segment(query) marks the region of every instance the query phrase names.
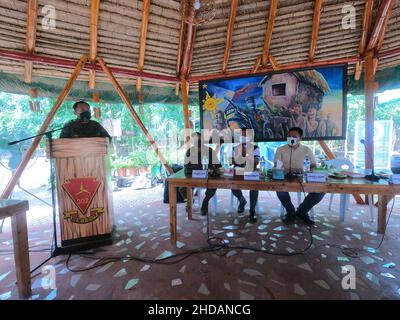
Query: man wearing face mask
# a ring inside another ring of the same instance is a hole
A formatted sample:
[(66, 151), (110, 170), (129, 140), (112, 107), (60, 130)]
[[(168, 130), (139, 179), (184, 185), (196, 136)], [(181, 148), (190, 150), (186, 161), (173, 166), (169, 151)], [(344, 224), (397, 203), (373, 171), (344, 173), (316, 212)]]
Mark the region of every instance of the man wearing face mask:
[[(303, 170), (304, 159), (307, 155), (311, 163), (311, 169), (316, 167), (315, 157), (310, 148), (299, 143), (303, 135), (303, 130), (298, 127), (293, 127), (289, 130), (287, 138), (288, 144), (282, 146), (278, 148), (275, 154), (274, 161), (276, 166), (277, 161), (280, 160), (283, 164), (284, 170), (289, 175), (294, 172), (299, 172)], [(321, 201), (324, 196), (324, 193), (309, 193), (304, 200), (296, 210), (291, 201), (290, 194), (287, 192), (277, 192), (277, 196), (286, 210), (287, 214), (283, 219), (284, 222), (291, 222), (297, 217), (304, 221), (306, 223), (310, 225), (314, 224), (314, 221), (309, 217), (308, 212), (317, 204)]]
[(90, 105), (84, 101), (78, 101), (73, 105), (74, 113), (78, 118), (67, 123), (61, 131), (60, 138), (75, 138), (98, 137), (107, 137), (111, 139), (111, 137), (101, 124), (97, 122), (89, 119), (91, 118)]
[[(253, 135), (249, 134), (252, 133), (252, 129), (241, 128), (240, 144), (233, 149), (233, 157), (232, 162), (235, 167), (243, 168), (247, 171), (253, 171), (258, 166), (260, 158), (260, 151), (258, 146), (253, 143)], [(249, 218), (250, 222), (256, 222), (257, 219), (255, 210), (258, 198), (258, 190), (250, 190), (250, 203)], [(244, 209), (247, 202), (245, 199), (241, 190), (232, 190), (233, 195), (239, 200), (238, 213), (242, 213)]]

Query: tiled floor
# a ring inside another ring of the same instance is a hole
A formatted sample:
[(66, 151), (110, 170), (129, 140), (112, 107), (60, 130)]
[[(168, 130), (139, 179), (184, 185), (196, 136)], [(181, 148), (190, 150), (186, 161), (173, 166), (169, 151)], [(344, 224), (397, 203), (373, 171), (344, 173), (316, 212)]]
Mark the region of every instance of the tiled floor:
[[(376, 223), (369, 223), (368, 207), (352, 203), (345, 222), (341, 223), (338, 218), (338, 195), (333, 202), (334, 211), (328, 211), (328, 194), (316, 209), (316, 225), (312, 229), (313, 246), (306, 253), (295, 256), (283, 256), (304, 249), (310, 242), (310, 235), (306, 227), (300, 223), (289, 226), (283, 225), (279, 218), (280, 206), (274, 194), (265, 192), (260, 193), (260, 209), (258, 223), (249, 224), (246, 216), (228, 212), (230, 192), (218, 190), (218, 216), (210, 215), (210, 234), (223, 239), (232, 247), (217, 252), (196, 254), (174, 264), (156, 264), (125, 259), (111, 261), (98, 258), (107, 256), (136, 257), (152, 259), (207, 246), (207, 220), (195, 210), (194, 219), (190, 221), (185, 218), (184, 204), (178, 205), (178, 224), (179, 236), (178, 249), (170, 244), (168, 204), (162, 204), (162, 188), (143, 190), (124, 190), (114, 193), (116, 236), (114, 245), (97, 249), (89, 257), (71, 256), (69, 269), (89, 268), (102, 263), (101, 267), (81, 272), (73, 272), (66, 267), (66, 256), (60, 256), (49, 261), (56, 269), (56, 289), (42, 289), (43, 275), (36, 271), (32, 280), (33, 294), (32, 299), (400, 299), (400, 239), (400, 202), (397, 198), (389, 224), (386, 238), (379, 250), (374, 250), (380, 243), (381, 235), (376, 234)], [(0, 239), (0, 299), (17, 299), (13, 261), (12, 248), (10, 229), (8, 222)], [(38, 250), (50, 247), (52, 238), (51, 223), (51, 209), (34, 205), (29, 213), (31, 250)], [(342, 273), (343, 266), (354, 266), (356, 273), (356, 288), (348, 290), (342, 289), (342, 279), (348, 273)], [(334, 244), (364, 249), (357, 258), (348, 257)], [(31, 252), (31, 267), (36, 266), (48, 256), (48, 252)], [(266, 254), (249, 249), (232, 248), (239, 246), (267, 250), (279, 255)]]

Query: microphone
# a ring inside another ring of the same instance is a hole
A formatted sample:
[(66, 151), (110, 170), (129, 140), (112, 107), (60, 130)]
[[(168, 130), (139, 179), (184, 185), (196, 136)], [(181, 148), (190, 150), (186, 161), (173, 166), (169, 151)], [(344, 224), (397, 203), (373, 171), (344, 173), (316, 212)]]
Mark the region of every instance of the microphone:
[(370, 160), (371, 160), (372, 166), (371, 174), (365, 176), (365, 179), (369, 181), (379, 181), (380, 178), (379, 177), (375, 175), (374, 170), (374, 163), (373, 158), (370, 153), (369, 153), (367, 148), (365, 144), (365, 139), (361, 139), (360, 142), (360, 143), (364, 145), (365, 151)]

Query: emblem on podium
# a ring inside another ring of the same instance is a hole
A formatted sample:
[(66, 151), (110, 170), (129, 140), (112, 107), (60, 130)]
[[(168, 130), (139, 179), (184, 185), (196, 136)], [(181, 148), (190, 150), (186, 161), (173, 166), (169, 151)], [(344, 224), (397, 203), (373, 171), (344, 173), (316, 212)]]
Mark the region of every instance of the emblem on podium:
[[(76, 178), (68, 179), (62, 186), (65, 191), (76, 206), (79, 209), (77, 210), (66, 211), (63, 213), (64, 219), (70, 219), (74, 223), (82, 224), (89, 223), (97, 219), (104, 212), (104, 208), (100, 207), (94, 208), (89, 208), (101, 184), (101, 183), (97, 178), (91, 177), (85, 177), (83, 178)], [(83, 216), (83, 217), (79, 215), (79, 211)]]

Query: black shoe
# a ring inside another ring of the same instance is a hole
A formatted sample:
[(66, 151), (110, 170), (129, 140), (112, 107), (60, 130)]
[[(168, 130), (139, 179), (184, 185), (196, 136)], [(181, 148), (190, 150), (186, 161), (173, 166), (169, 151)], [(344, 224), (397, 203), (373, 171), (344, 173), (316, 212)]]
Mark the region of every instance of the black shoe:
[(296, 216), (294, 213), (290, 213), (292, 214), (286, 214), (283, 218), (282, 216), (282, 221), (285, 223), (290, 223), (294, 221)]
[(315, 224), (315, 221), (311, 219), (309, 215), (307, 214), (309, 213), (296, 213), (297, 217), (304, 221), (307, 224), (311, 226), (311, 225)]
[(208, 213), (208, 209), (202, 208), (201, 209), (201, 214), (202, 216), (206, 216)]
[(249, 219), (251, 223), (253, 223), (257, 221), (257, 219), (255, 211), (251, 211), (250, 209), (250, 212)]
[(240, 202), (238, 208), (238, 213), (243, 213), (245, 208), (245, 206), (247, 203), (248, 202), (244, 199), (241, 201)]

